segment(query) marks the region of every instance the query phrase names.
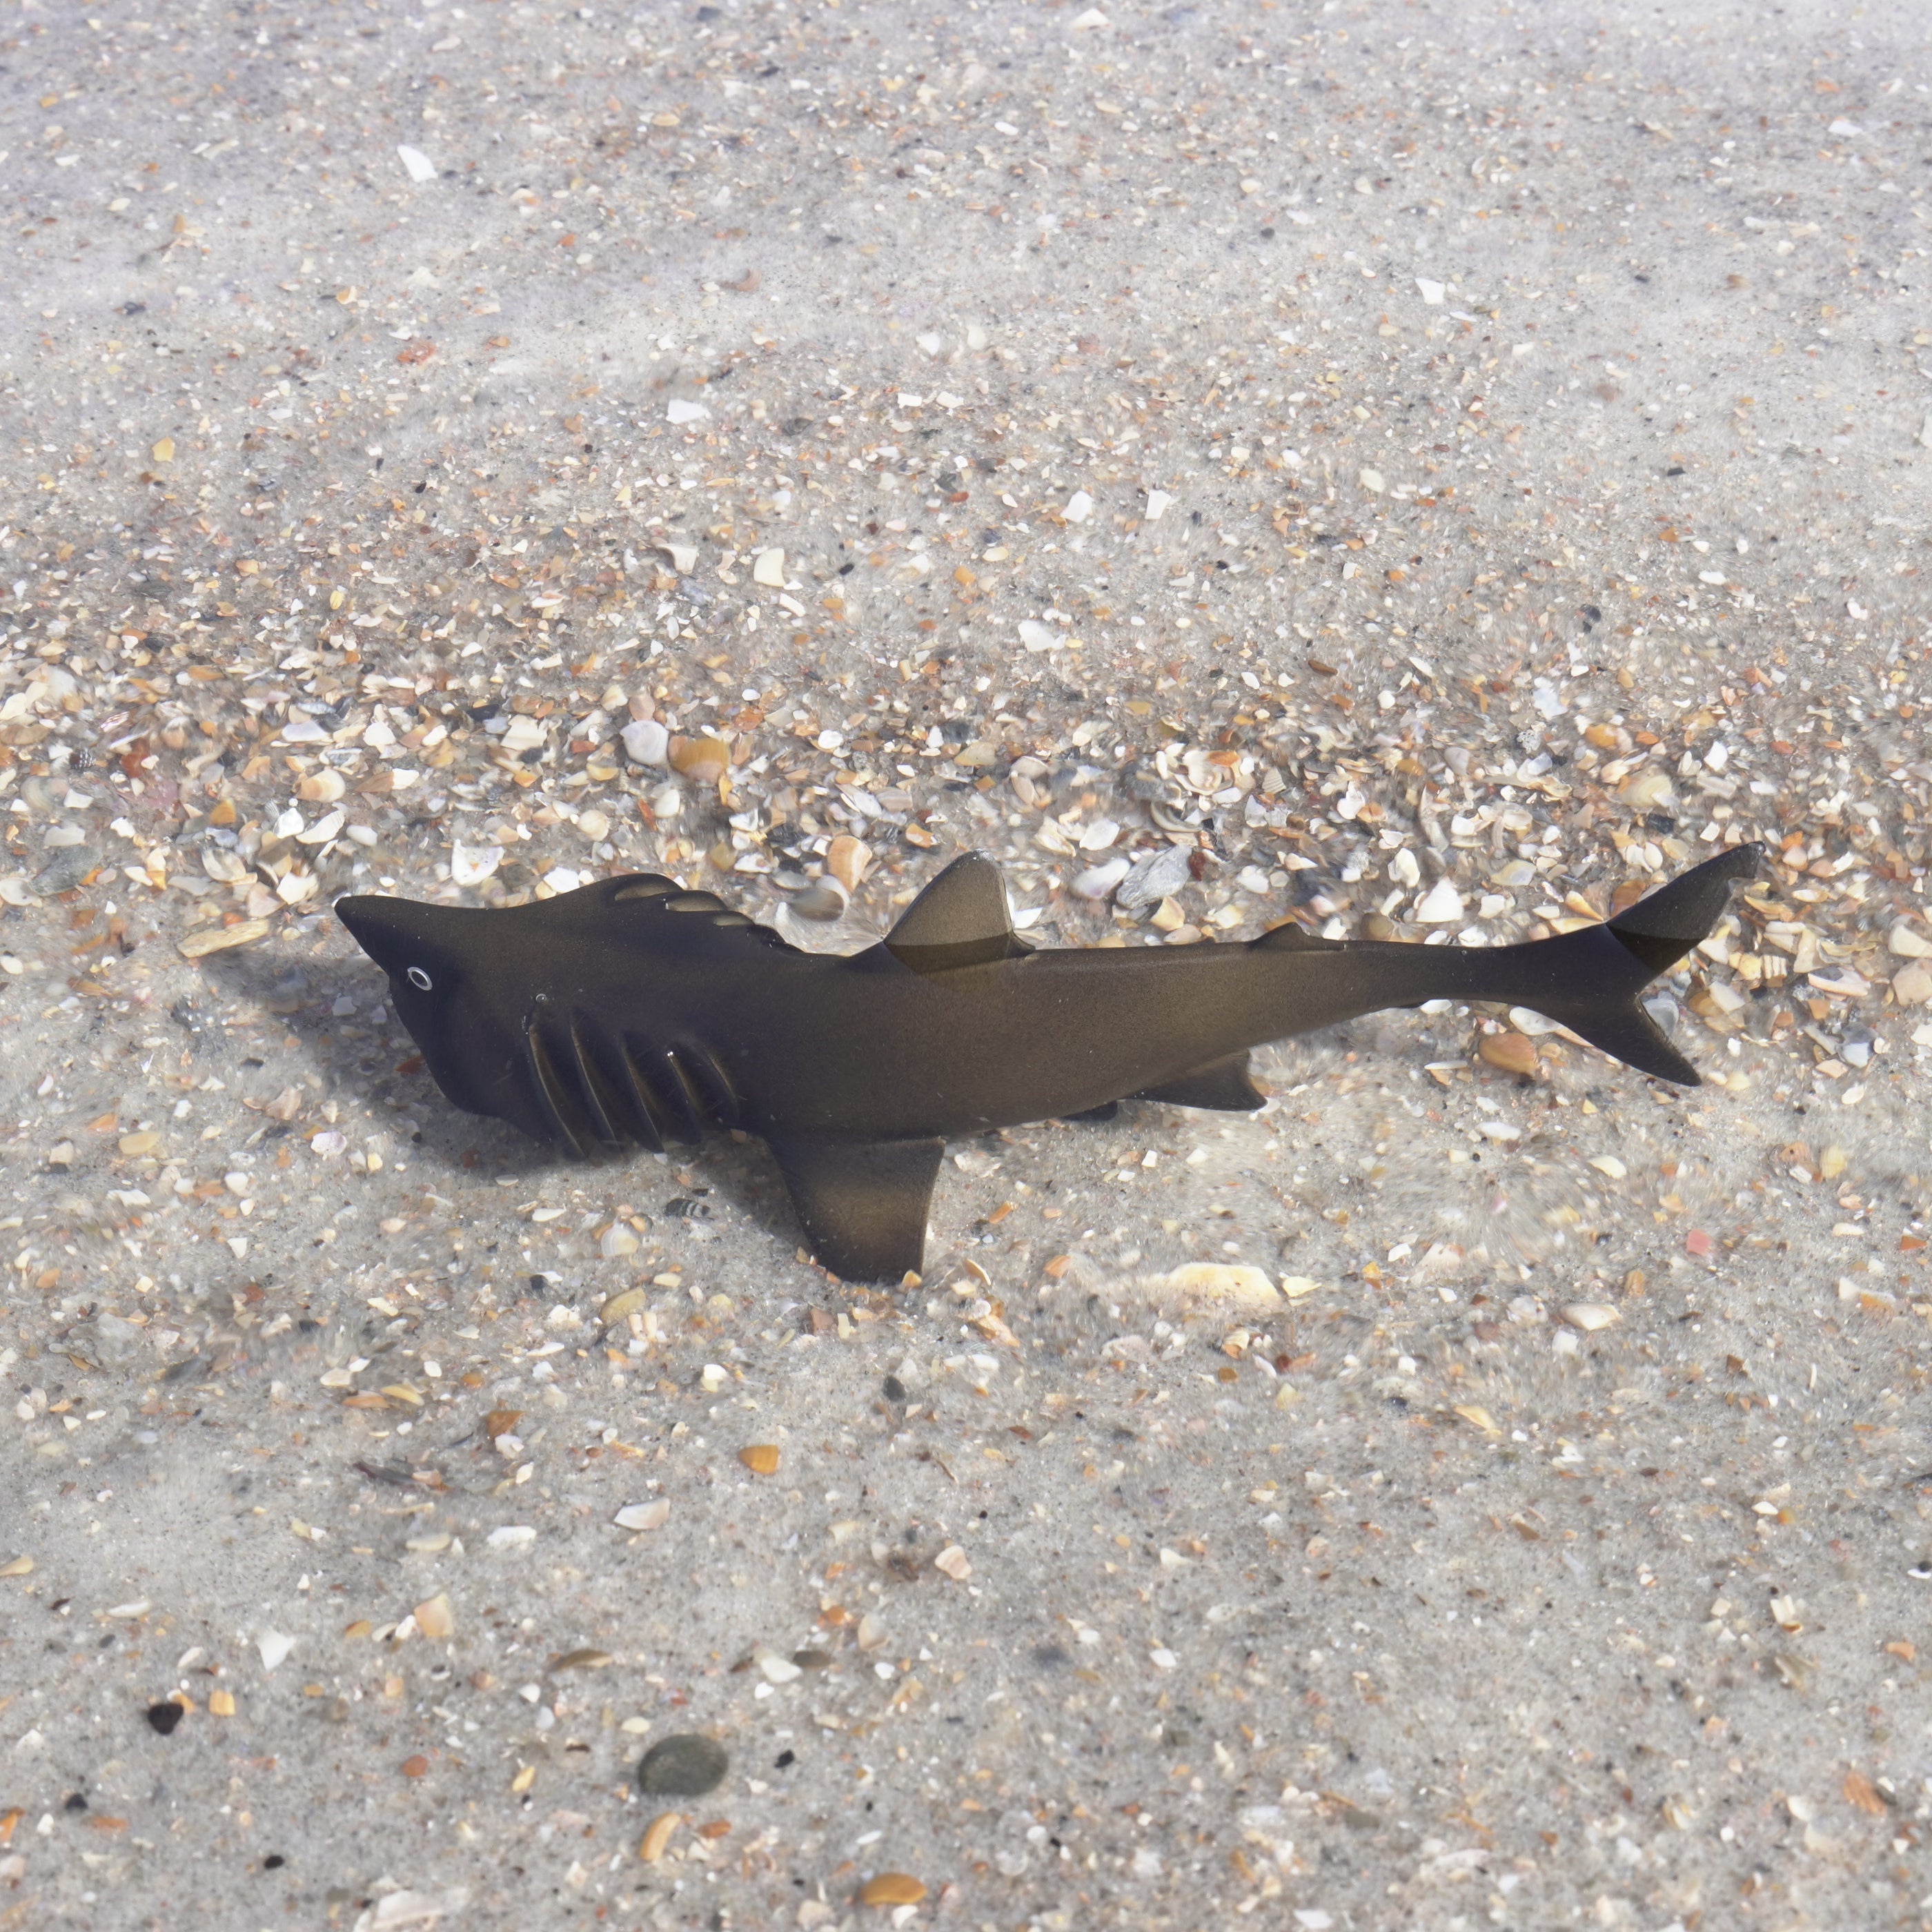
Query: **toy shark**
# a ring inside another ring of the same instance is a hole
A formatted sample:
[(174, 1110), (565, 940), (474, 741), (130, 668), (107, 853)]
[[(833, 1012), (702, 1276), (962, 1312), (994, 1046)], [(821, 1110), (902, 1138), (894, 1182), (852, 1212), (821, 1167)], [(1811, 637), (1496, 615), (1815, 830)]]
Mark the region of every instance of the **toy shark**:
[(958, 858), (926, 887), (882, 941), (853, 956), (806, 953), (706, 893), (651, 874), (614, 878), (517, 908), (463, 909), (374, 896), (339, 900), (335, 915), (389, 978), (393, 1005), (448, 1100), (586, 1157), (697, 1142), (707, 1130), (742, 1129), (770, 1144), (815, 1257), (840, 1277), (893, 1282), (921, 1267), (932, 1190), (946, 1139), (1049, 1118), (1104, 1115), (1124, 1096), (1236, 1112), (1264, 1104), (1247, 1072), (1250, 1048), (1378, 1010), (1444, 998), (1532, 1008), (1646, 1075), (1690, 1085), (1700, 1078), (1638, 1004), (1642, 989), (1707, 934), (1726, 907), (1731, 881), (1754, 874), (1762, 848), (1747, 844), (1722, 852), (1601, 925), (1499, 948), (1320, 939), (1286, 923), (1248, 943), (1037, 950), (1014, 932), (998, 867), (976, 854)]

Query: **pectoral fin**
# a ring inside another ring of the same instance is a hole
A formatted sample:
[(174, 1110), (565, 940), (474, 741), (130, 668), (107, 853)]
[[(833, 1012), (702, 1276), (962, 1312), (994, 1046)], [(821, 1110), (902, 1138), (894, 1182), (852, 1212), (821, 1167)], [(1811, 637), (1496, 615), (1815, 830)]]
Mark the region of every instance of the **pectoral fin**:
[(1136, 1097), (1167, 1103), (1222, 1111), (1254, 1112), (1265, 1106), (1265, 1097), (1255, 1086), (1249, 1074), (1249, 1055), (1246, 1050), (1199, 1067), (1173, 1081), (1140, 1090)]
[(896, 1283), (922, 1266), (931, 1195), (944, 1146), (940, 1138), (888, 1141), (774, 1140), (770, 1144), (788, 1185), (809, 1248), (820, 1264), (844, 1280)]
[(1063, 1117), (1070, 1123), (1103, 1124), (1112, 1122), (1118, 1118), (1120, 1104), (1117, 1101), (1108, 1101), (1089, 1108)]

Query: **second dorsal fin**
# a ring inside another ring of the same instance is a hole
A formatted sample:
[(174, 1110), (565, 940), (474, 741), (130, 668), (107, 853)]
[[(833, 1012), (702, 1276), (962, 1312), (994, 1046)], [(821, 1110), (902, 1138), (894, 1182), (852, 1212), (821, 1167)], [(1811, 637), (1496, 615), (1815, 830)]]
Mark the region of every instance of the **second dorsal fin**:
[(903, 964), (920, 973), (938, 972), (998, 962), (1030, 950), (1012, 929), (1002, 876), (996, 864), (980, 854), (967, 854), (952, 862), (912, 902), (884, 941), (886, 948)]

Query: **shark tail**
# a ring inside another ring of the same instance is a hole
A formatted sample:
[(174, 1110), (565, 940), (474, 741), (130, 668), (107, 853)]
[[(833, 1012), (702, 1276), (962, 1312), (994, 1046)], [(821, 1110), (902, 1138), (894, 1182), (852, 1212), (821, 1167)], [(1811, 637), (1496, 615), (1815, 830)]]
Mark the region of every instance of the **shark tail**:
[(1733, 848), (1680, 876), (1603, 925), (1584, 928), (1525, 949), (1526, 956), (1535, 956), (1535, 982), (1520, 1000), (1613, 1057), (1646, 1075), (1687, 1086), (1702, 1084), (1696, 1069), (1669, 1041), (1640, 1002), (1643, 989), (1678, 963), (1712, 930), (1726, 910), (1732, 882), (1756, 875), (1763, 848), (1750, 843)]

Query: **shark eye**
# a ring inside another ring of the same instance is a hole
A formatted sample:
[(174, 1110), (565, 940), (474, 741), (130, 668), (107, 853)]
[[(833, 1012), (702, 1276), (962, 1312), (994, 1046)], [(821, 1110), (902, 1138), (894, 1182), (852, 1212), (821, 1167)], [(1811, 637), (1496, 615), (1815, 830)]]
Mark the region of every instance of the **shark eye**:
[(433, 982), (430, 975), (420, 967), (412, 966), (406, 970), (406, 976), (412, 986), (420, 991), (426, 992), (432, 989)]

